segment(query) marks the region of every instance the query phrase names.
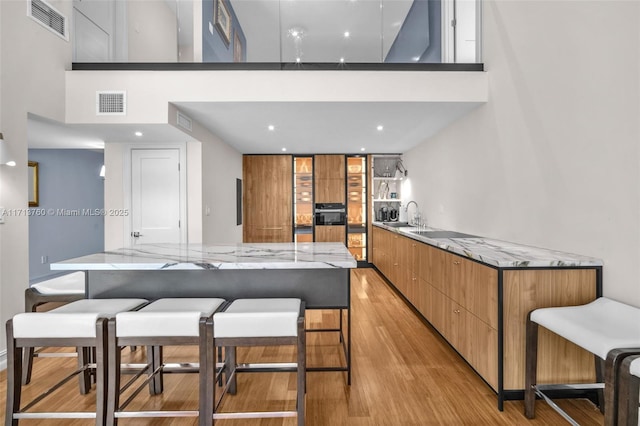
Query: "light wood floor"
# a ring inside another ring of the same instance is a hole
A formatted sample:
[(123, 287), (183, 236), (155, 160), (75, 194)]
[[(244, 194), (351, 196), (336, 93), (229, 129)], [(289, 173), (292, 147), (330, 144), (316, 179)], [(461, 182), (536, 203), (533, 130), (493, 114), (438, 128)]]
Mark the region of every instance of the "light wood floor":
[[(567, 423), (545, 404), (537, 402), (537, 419), (531, 421), (524, 418), (522, 401), (507, 401), (503, 412), (497, 411), (495, 394), (430, 326), (426, 325), (380, 277), (373, 269), (354, 270), (352, 277), (353, 365), (352, 385), (347, 387), (345, 372), (308, 372), (306, 424), (319, 426), (448, 425), (562, 425)], [(287, 373), (272, 374), (254, 373), (239, 376), (239, 394), (225, 398), (224, 409), (246, 408), (251, 410), (292, 409), (295, 405), (295, 375)], [(164, 394), (151, 398), (144, 390), (130, 409), (141, 407), (148, 409), (197, 409), (197, 375), (166, 375)], [(63, 375), (63, 369), (74, 365), (73, 359), (43, 358), (35, 361), (33, 383), (24, 388), (24, 401)], [(92, 408), (95, 395), (81, 396), (77, 393), (76, 381), (72, 381), (40, 405), (40, 409), (79, 410)], [(339, 362), (340, 355), (335, 334), (308, 333), (308, 364)], [(582, 425), (602, 425), (603, 417), (594, 405), (585, 400), (563, 400), (558, 402)], [(240, 361), (294, 359), (293, 348), (257, 348), (240, 354)], [(152, 419), (120, 420), (121, 425), (194, 425), (197, 419)], [(216, 422), (221, 425), (295, 425), (295, 419), (265, 419), (261, 420), (231, 420)], [(337, 323), (337, 315), (330, 311), (313, 311), (308, 313), (308, 326), (329, 326)], [(196, 360), (195, 351), (188, 348), (166, 348), (166, 360)], [(91, 425), (92, 420), (67, 420), (20, 421), (25, 425)], [(6, 372), (0, 374), (0, 400), (6, 400)], [(133, 360), (142, 359), (144, 351), (140, 349), (126, 356)], [(4, 419), (5, 406), (3, 402), (0, 413)]]

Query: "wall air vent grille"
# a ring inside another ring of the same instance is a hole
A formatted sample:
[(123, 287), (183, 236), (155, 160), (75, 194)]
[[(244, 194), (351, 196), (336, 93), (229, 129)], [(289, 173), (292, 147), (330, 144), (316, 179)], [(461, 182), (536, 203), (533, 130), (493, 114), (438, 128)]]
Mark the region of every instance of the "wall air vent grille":
[(96, 96), (97, 106), (96, 115), (126, 115), (126, 92), (122, 91), (99, 91)]
[(53, 6), (42, 0), (30, 0), (28, 3), (27, 15), (43, 26), (57, 35), (68, 41), (67, 24), (67, 18), (58, 11)]
[(189, 131), (190, 133), (192, 130), (192, 120), (188, 117), (179, 111), (177, 113), (177, 124), (181, 127)]

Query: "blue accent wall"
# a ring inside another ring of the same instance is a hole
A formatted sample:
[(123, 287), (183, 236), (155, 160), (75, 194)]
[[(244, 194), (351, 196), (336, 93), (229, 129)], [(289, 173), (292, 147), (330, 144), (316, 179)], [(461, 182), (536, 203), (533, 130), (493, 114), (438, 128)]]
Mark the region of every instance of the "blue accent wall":
[[(82, 214), (83, 210), (104, 209), (104, 181), (99, 175), (100, 169), (104, 162), (104, 153), (86, 150), (60, 149), (28, 149), (28, 161), (37, 161), (39, 169), (39, 206), (30, 209), (33, 214), (37, 210), (46, 214), (36, 215), (32, 214), (29, 219), (29, 269), (31, 282), (39, 281), (46, 277), (60, 275), (60, 271), (51, 271), (49, 263), (98, 252), (104, 251), (104, 217), (100, 214), (94, 215)], [(40, 261), (42, 256), (48, 256), (48, 262), (44, 264)], [(79, 211), (80, 215), (73, 215), (75, 211)], [(70, 214), (62, 213), (62, 210), (70, 212)]]
[(384, 61), (388, 63), (409, 63), (416, 62), (412, 58), (419, 57), (418, 63), (441, 63), (441, 0), (414, 0), (414, 1), (397, 36)]
[(214, 2), (219, 0), (203, 0), (202, 12), (203, 50), (203, 62), (234, 62), (234, 52), (235, 34), (237, 33), (242, 45), (242, 58), (241, 62), (246, 62), (246, 53), (247, 41), (231, 4), (228, 0), (225, 3), (231, 15), (232, 22), (230, 40), (228, 47), (216, 29), (214, 23)]

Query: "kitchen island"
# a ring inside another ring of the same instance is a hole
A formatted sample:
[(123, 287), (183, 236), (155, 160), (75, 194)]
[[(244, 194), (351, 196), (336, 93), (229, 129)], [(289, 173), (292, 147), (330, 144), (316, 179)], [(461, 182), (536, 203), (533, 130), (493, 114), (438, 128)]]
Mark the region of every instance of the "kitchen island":
[[(51, 264), (51, 270), (86, 271), (86, 294), (88, 298), (143, 298), (151, 300), (170, 297), (217, 297), (232, 300), (240, 298), (296, 297), (305, 301), (307, 309), (337, 309), (346, 311), (348, 332), (351, 325), (350, 298), (350, 268), (357, 268), (357, 262), (342, 243), (239, 243), (226, 245), (178, 244), (148, 244), (98, 253)], [(350, 384), (351, 360), (351, 339), (343, 337), (342, 316), (340, 314), (340, 328), (324, 331), (338, 331), (344, 345), (346, 366), (307, 368), (311, 371), (318, 370), (345, 371)]]
[[(587, 303), (602, 295), (602, 261), (591, 257), (530, 246), (451, 231), (432, 228), (423, 229), (395, 224), (373, 223), (373, 262), (376, 267), (416, 311), (435, 328), (498, 395), (498, 408), (502, 411), (504, 399), (522, 399), (524, 386), (525, 344), (525, 326), (527, 314), (534, 309), (542, 307), (575, 305)], [(542, 329), (539, 336), (540, 352), (538, 370), (539, 383), (586, 383), (594, 381), (594, 360), (591, 354), (551, 333)]]

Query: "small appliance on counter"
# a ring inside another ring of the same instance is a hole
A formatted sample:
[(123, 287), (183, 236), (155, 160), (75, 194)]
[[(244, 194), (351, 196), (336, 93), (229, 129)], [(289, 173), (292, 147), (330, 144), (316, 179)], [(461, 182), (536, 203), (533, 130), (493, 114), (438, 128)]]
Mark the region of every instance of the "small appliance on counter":
[(389, 220), (389, 211), (388, 207), (384, 206), (377, 211), (377, 221), (382, 222), (390, 221)]
[(389, 211), (389, 221), (398, 221), (399, 216), (398, 214), (398, 210), (394, 208), (391, 208)]

